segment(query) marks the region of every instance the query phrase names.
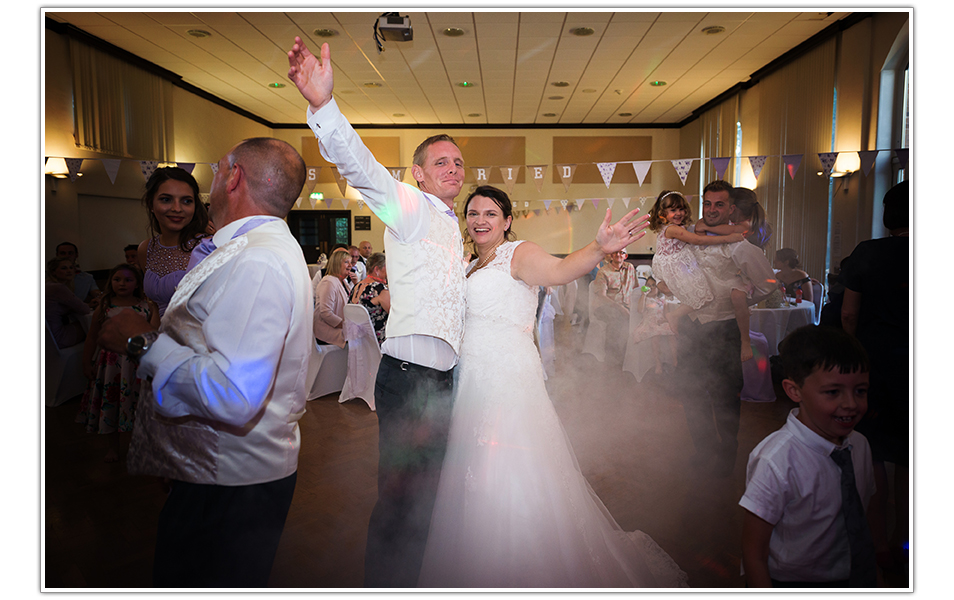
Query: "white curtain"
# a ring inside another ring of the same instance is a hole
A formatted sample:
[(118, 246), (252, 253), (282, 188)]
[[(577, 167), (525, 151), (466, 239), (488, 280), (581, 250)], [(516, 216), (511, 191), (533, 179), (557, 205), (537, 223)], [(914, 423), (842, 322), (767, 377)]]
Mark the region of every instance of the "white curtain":
[(73, 86), (74, 124), (74, 139), (77, 147), (126, 158), (166, 161), (174, 156), (172, 117), (172, 84), (138, 67), (75, 40), (70, 39)]

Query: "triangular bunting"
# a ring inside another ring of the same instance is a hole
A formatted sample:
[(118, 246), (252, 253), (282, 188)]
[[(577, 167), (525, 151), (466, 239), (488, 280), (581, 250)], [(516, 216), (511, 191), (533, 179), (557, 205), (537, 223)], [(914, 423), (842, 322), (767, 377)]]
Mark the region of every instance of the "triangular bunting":
[(478, 186), (487, 185), (489, 176), (489, 167), (471, 167), (471, 170), (477, 182)]
[(725, 172), (732, 157), (719, 157), (710, 159), (714, 168), (716, 172), (716, 179), (723, 180)]
[[(346, 180), (340, 173), (339, 169), (336, 167), (331, 167), (332, 170), (342, 196), (346, 194), (347, 185), (348, 185)], [(329, 209), (330, 207), (330, 200), (329, 202)]]
[(299, 196), (296, 201), (295, 206), (298, 208), (300, 208), (301, 204), (302, 198), (303, 197)]
[(564, 199), (562, 199), (561, 201), (560, 199), (561, 206), (569, 212), (570, 209), (568, 207), (568, 200)]
[(614, 198), (607, 198), (606, 200), (609, 208), (612, 208), (614, 204), (616, 199)]
[[(144, 178), (144, 180), (148, 182), (149, 179), (155, 171), (158, 165), (158, 161), (150, 160), (140, 160), (140, 166), (141, 172)], [(74, 159), (66, 159), (68, 166), (70, 160), (76, 160)]]
[(535, 182), (538, 193), (542, 193), (542, 187), (547, 167), (547, 165), (527, 165), (526, 167), (529, 173)]
[(71, 181), (75, 182), (82, 165), (84, 159), (80, 158), (64, 158)]
[(685, 185), (687, 177), (692, 165), (694, 159), (679, 159), (670, 161), (678, 174), (683, 185)]
[(748, 158), (750, 166), (756, 179), (757, 180), (764, 165), (767, 157), (763, 155), (759, 156), (749, 156)]
[(209, 163), (210, 168), (213, 174), (213, 177), (218, 171), (218, 163)]
[(388, 167), (387, 169), (391, 174), (394, 179), (399, 182), (403, 181), (404, 175), (407, 167)]
[(907, 149), (897, 148), (899, 149), (894, 149), (895, 154), (899, 161), (901, 169), (907, 169), (908, 162), (909, 150)]
[(879, 150), (868, 150), (866, 151), (858, 151), (861, 167), (866, 177), (869, 174), (879, 152)]
[(515, 181), (519, 173), (520, 165), (510, 165), (508, 166), (502, 166), (498, 167), (507, 189), (508, 194), (512, 195)]
[(119, 168), (121, 163), (121, 159), (101, 159), (105, 169), (110, 179), (111, 183), (115, 184), (115, 179)]
[(818, 153), (819, 158), (822, 164), (825, 177), (829, 177), (831, 173), (834, 164), (837, 159), (838, 152), (828, 152), (824, 153)]
[(195, 164), (196, 163), (176, 163), (178, 167), (184, 170), (190, 174), (192, 174), (194, 170)]
[(332, 199), (324, 199), (323, 202), (325, 204), (326, 208), (331, 208)]
[(793, 180), (798, 169), (803, 156), (802, 154), (788, 154), (783, 156), (783, 160), (790, 178)]
[(347, 209), (350, 202), (350, 199), (346, 198), (342, 198), (341, 201), (344, 209)]
[(597, 163), (597, 166), (605, 184), (607, 188), (609, 188), (617, 165), (617, 163), (614, 162), (610, 163)]
[(577, 199), (576, 201), (575, 199), (576, 206), (578, 210), (582, 210), (582, 207), (585, 202), (585, 199)]
[(359, 210), (363, 210), (365, 205), (363, 199), (359, 199), (356, 201), (356, 205)]
[(558, 168), (561, 179), (567, 192), (572, 181), (577, 165), (575, 164), (559, 164), (554, 166)]
[(639, 186), (643, 185), (643, 183), (653, 161), (634, 161), (632, 164), (638, 180)]
[(308, 178), (305, 183), (305, 188), (309, 194), (313, 191), (317, 181), (316, 179), (312, 179)]
[(622, 199), (622, 203), (623, 201), (625, 207), (628, 209), (631, 198), (632, 197), (623, 197)]
[(316, 198), (309, 194), (308, 199), (312, 209), (315, 209), (317, 201)]
[(591, 199), (592, 205), (593, 203), (594, 209), (598, 210), (599, 206), (598, 208), (599, 199), (594, 199)]
[(306, 183), (311, 184), (312, 188), (317, 183), (322, 167), (310, 166), (306, 168)]
[(542, 212), (541, 209), (533, 209), (533, 214), (538, 217), (540, 216)]
[(544, 205), (546, 210), (548, 211), (552, 202), (552, 200), (543, 200)]

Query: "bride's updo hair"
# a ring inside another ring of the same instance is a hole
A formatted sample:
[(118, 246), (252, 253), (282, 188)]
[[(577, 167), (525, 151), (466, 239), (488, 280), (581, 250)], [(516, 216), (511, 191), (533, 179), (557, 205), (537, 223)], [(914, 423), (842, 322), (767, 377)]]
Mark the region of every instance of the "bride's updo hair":
[[(504, 237), (505, 241), (514, 241), (516, 237), (512, 230), (512, 203), (508, 195), (504, 191), (492, 186), (486, 185), (477, 187), (466, 199), (463, 212), (466, 220), (467, 211), (470, 203), (474, 197), (481, 196), (488, 198), (494, 201), (500, 209), (505, 220), (509, 217), (511, 218), (511, 226), (506, 229)], [(471, 242), (469, 234), (465, 227), (465, 243)]]

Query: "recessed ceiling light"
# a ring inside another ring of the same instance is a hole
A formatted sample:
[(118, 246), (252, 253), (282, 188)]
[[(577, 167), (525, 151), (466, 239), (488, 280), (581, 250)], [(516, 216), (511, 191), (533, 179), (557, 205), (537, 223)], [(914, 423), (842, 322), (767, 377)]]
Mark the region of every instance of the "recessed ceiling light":
[(393, 117), (403, 117), (406, 115), (403, 113), (393, 113)]
[(448, 27), (442, 31), (442, 34), (448, 37), (458, 37), (464, 35), (465, 31), (463, 29), (455, 27)]
[(725, 32), (725, 27), (716, 25), (712, 26), (709, 26), (702, 28), (701, 32), (706, 35), (716, 35)]
[(555, 113), (545, 113), (541, 116), (546, 117), (555, 117), (558, 115)]
[(461, 81), (463, 82), (458, 82), (456, 85), (463, 88), (472, 87), (476, 86), (476, 83), (465, 81)]
[(592, 88), (588, 88), (581, 91), (584, 93), (594, 93), (598, 90)]
[(211, 33), (207, 31), (203, 30), (194, 29), (192, 30), (188, 30), (187, 33), (189, 35), (196, 38), (203, 38), (210, 37)]
[(554, 95), (556, 96), (551, 96), (547, 98), (550, 100), (559, 100), (564, 99), (564, 96)]
[(623, 117), (628, 117), (632, 116), (632, 113), (626, 112), (622, 112), (624, 113), (618, 113), (618, 116)]
[(286, 87), (284, 83), (283, 83), (278, 82), (268, 83), (268, 87), (278, 89)]
[(337, 89), (335, 93), (342, 94), (353, 94), (354, 92), (355, 91), (350, 89), (347, 89), (343, 90), (338, 91)]
[(340, 34), (339, 32), (333, 29), (327, 28), (319, 28), (314, 30), (314, 34), (319, 37), (326, 38), (334, 37)]
[(594, 34), (594, 29), (587, 27), (580, 27), (576, 28), (570, 29), (570, 33), (577, 36), (588, 36)]
[(565, 81), (557, 81), (555, 82), (551, 82), (551, 86), (552, 85), (556, 87), (567, 87), (571, 84)]
[(378, 82), (367, 82), (363, 84), (364, 87), (369, 88), (377, 88), (382, 87), (382, 84)]
[(657, 80), (655, 81), (650, 82), (650, 85), (654, 87), (659, 87), (664, 86), (668, 83), (664, 81)]
[(483, 115), (480, 113), (471, 113), (466, 116), (473, 118), (480, 117)]

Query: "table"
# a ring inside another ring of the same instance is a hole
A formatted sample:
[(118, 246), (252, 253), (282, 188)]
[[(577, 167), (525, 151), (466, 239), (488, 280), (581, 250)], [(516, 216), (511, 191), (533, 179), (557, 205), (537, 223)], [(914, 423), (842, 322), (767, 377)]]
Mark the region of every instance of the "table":
[(780, 308), (753, 309), (750, 318), (750, 330), (760, 332), (765, 336), (770, 354), (778, 355), (778, 345), (789, 333), (802, 326), (815, 324), (815, 307), (812, 302), (803, 302), (796, 305), (790, 305)]

